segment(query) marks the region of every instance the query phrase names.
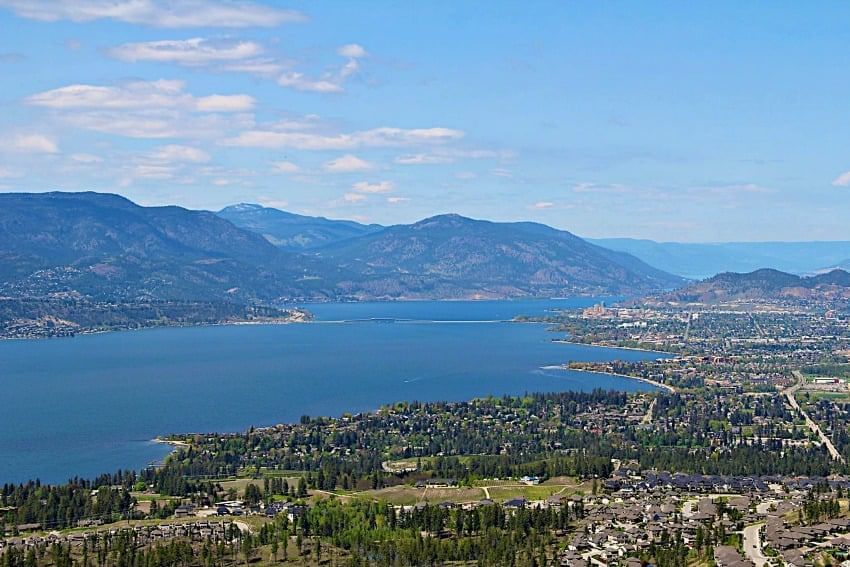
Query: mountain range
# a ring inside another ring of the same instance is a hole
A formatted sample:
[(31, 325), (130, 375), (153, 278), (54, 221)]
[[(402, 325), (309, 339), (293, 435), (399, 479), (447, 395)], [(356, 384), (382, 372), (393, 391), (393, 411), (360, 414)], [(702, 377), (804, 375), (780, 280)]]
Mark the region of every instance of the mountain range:
[(839, 267), (850, 269), (850, 241), (768, 242), (688, 243), (664, 242), (624, 238), (590, 239), (588, 241), (607, 248), (628, 253), (659, 269), (690, 279), (701, 279), (725, 272), (748, 272), (767, 267), (795, 274), (811, 274)]
[(680, 285), (681, 279), (651, 267), (631, 255), (590, 244), (570, 233), (534, 223), (495, 223), (446, 214), (409, 225), (382, 227), (293, 215), (252, 205), (233, 206), (216, 214), (177, 207), (143, 207), (112, 193), (56, 193), (0, 194), (0, 294), (12, 297), (49, 297), (133, 300), (172, 299), (254, 301), (345, 299), (437, 299), (487, 297), (491, 298), (591, 294), (636, 295)]
[(746, 273), (722, 273), (663, 294), (658, 298), (663, 302), (714, 304), (734, 302), (760, 300), (777, 301), (818, 300), (843, 301), (850, 300), (850, 273), (841, 269), (837, 269), (813, 276), (800, 276), (772, 269), (765, 268)]

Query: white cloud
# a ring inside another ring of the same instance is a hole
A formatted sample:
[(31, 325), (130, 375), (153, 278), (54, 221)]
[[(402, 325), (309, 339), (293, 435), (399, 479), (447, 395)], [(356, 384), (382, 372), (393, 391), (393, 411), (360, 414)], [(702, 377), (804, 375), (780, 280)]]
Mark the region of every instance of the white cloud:
[(285, 87), (292, 88), (303, 91), (309, 91), (323, 93), (335, 93), (344, 91), (342, 85), (329, 79), (311, 79), (299, 72), (289, 72), (279, 77), (278, 84)]
[(251, 130), (243, 132), (237, 136), (222, 141), (222, 145), (246, 147), (277, 148), (288, 147), (305, 150), (341, 150), (365, 147), (385, 147), (402, 146), (426, 143), (443, 143), (462, 138), (465, 132), (447, 128), (405, 129), (384, 127), (347, 134), (334, 134), (330, 135), (298, 132), (282, 132), (267, 130)]
[(364, 201), (367, 197), (365, 195), (358, 193), (346, 193), (342, 196), (344, 201), (350, 203), (356, 203)]
[(124, 44), (107, 51), (111, 56), (120, 60), (129, 62), (148, 61), (167, 63), (174, 63), (187, 66), (202, 66), (216, 63), (241, 61), (255, 57), (263, 53), (263, 48), (257, 43), (250, 41), (214, 41), (202, 38), (192, 38), (185, 40), (166, 40)]
[(211, 95), (196, 99), (196, 109), (201, 112), (242, 112), (252, 110), (256, 99), (248, 95)]
[(344, 57), (356, 59), (362, 58), (367, 56), (368, 54), (365, 49), (361, 46), (357, 44), (348, 44), (340, 47), (337, 51), (338, 54)]
[(7, 179), (17, 177), (21, 176), (20, 175), (15, 173), (9, 169), (4, 167), (0, 167), (0, 179)]
[(210, 155), (204, 151), (194, 147), (179, 145), (166, 145), (157, 148), (149, 154), (149, 158), (156, 161), (164, 162), (203, 163), (210, 161)]
[(59, 151), (58, 146), (54, 139), (48, 136), (40, 134), (33, 133), (31, 134), (18, 134), (13, 136), (9, 142), (4, 145), (10, 151), (25, 153), (44, 153), (53, 154)]
[(287, 161), (278, 161), (276, 162), (272, 162), (273, 172), (278, 173), (285, 173), (283, 174), (295, 173), (300, 170), (299, 166), (294, 163)]
[(168, 28), (187, 27), (224, 27), (231, 28), (254, 27), (274, 27), (283, 23), (304, 21), (305, 17), (297, 11), (280, 9), (245, 1), (233, 0), (216, 1), (206, 0), (76, 0), (72, 2), (65, 0), (0, 0), (0, 6), (10, 8), (17, 16), (44, 21), (70, 20), (76, 22), (84, 22), (103, 19)]
[(509, 178), (513, 177), (513, 173), (509, 170), (504, 168), (495, 168), (490, 171), (491, 175), (504, 178)]
[(373, 194), (378, 193), (384, 193), (392, 191), (394, 187), (393, 181), (382, 181), (377, 183), (359, 182), (353, 184), (352, 187), (356, 192)]
[(183, 81), (159, 80), (155, 81), (136, 81), (117, 86), (102, 86), (79, 84), (62, 87), (30, 96), (27, 100), (28, 104), (53, 110), (63, 120), (77, 127), (100, 132), (140, 138), (219, 136), (224, 132), (253, 127), (253, 116), (245, 112), (253, 108), (255, 100), (247, 95), (215, 95), (196, 97), (184, 91)]
[(540, 201), (529, 206), (529, 209), (534, 210), (541, 210), (548, 209), (554, 207), (554, 203), (546, 201)]
[(403, 197), (394, 196), (392, 197), (387, 197), (386, 201), (390, 204), (403, 204), (409, 202), (410, 200), (409, 198)]
[(275, 60), (265, 58), (225, 64), (220, 67), (223, 70), (234, 72), (241, 72), (268, 77), (276, 76), (283, 71), (285, 65)]
[(323, 168), (327, 171), (338, 173), (365, 171), (373, 169), (374, 165), (367, 161), (350, 154), (348, 154), (324, 163)]
[(836, 179), (832, 181), (832, 185), (841, 187), (850, 186), (850, 171), (840, 174)]
[(202, 112), (237, 112), (253, 109), (255, 100), (247, 95), (212, 95), (204, 97), (195, 97), (183, 91), (185, 85), (182, 81), (170, 80), (132, 82), (122, 86), (112, 87), (78, 84), (62, 87), (30, 96), (27, 100), (29, 104), (58, 110), (75, 109), (132, 109), (179, 108)]

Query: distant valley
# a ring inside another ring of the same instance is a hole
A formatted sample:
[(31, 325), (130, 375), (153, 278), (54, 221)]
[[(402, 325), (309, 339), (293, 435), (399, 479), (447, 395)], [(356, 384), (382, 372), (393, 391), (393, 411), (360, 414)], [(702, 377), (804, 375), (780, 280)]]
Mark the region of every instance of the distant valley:
[(366, 225), (352, 221), (327, 219), (322, 217), (314, 217), (296, 214), (255, 204), (243, 203), (227, 207), (218, 212), (218, 216), (231, 222), (236, 226), (260, 235), (279, 248), (292, 251), (305, 251), (351, 238), (379, 231), (386, 228), (380, 225)]

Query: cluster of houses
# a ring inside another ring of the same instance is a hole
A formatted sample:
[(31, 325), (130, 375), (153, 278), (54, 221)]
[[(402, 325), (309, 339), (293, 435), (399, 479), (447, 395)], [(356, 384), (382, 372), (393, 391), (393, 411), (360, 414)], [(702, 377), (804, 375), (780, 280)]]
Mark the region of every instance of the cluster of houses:
[(805, 526), (788, 526), (778, 517), (773, 516), (768, 519), (763, 528), (764, 538), (768, 545), (780, 552), (784, 562), (790, 567), (806, 567), (812, 565), (811, 559), (807, 557), (807, 552), (815, 548), (825, 549), (834, 548), (845, 554), (850, 551), (850, 518), (840, 518), (830, 519), (817, 524)]
[(33, 535), (26, 537), (13, 537), (0, 540), (0, 555), (9, 549), (27, 550), (32, 547), (39, 547), (50, 546), (57, 543), (65, 545), (69, 544), (73, 547), (82, 547), (84, 542), (96, 535), (107, 534), (114, 537), (124, 534), (130, 534), (138, 547), (175, 538), (189, 538), (194, 541), (229, 541), (235, 527), (231, 522), (225, 521), (216, 522), (208, 521), (196, 521), (198, 522), (165, 524), (149, 526), (135, 526), (131, 528), (113, 528), (107, 531), (99, 532), (81, 532), (65, 534), (55, 532), (45, 535)]
[(770, 483), (781, 483), (783, 479), (776, 477), (731, 476), (674, 473), (663, 471), (645, 471), (641, 472), (624, 467), (615, 471), (610, 478), (603, 481), (603, 485), (606, 490), (624, 493), (663, 491), (682, 491), (712, 493), (720, 492), (725, 493), (764, 492), (770, 490)]
[(846, 491), (850, 490), (850, 478), (839, 476), (826, 477), (808, 476), (785, 477), (776, 475), (748, 476), (688, 474), (648, 470), (643, 472), (631, 466), (623, 466), (612, 473), (611, 477), (603, 481), (603, 486), (606, 490), (623, 494), (641, 492), (667, 491), (705, 493), (725, 493), (734, 494), (775, 492), (780, 487), (785, 493), (796, 491), (809, 491), (818, 486), (826, 486), (833, 490), (840, 489)]
[[(678, 499), (647, 497), (636, 497), (612, 500), (606, 497), (585, 500), (585, 516), (582, 521), (585, 528), (573, 538), (567, 549), (574, 557), (584, 559), (595, 558), (606, 563), (613, 559), (629, 557), (647, 549), (653, 544), (658, 545), (677, 534), (681, 537), (684, 544), (691, 545), (696, 541), (697, 532), (709, 525), (722, 525), (730, 533), (738, 528), (737, 523), (726, 516), (721, 517), (716, 503), (710, 498), (690, 500), (686, 503)], [(744, 514), (748, 513), (751, 503), (749, 498), (743, 496), (729, 500), (728, 506)], [(681, 511), (678, 504), (683, 504)]]
[(285, 516), (290, 522), (294, 522), (298, 518), (304, 516), (308, 510), (308, 506), (291, 502), (273, 502), (265, 507), (265, 515), (272, 518), (280, 516)]

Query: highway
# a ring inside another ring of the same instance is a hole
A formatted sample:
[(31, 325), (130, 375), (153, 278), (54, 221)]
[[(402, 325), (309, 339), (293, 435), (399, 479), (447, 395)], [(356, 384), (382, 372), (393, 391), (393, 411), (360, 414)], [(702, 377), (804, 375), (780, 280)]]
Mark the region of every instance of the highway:
[(843, 464), (845, 461), (831, 441), (823, 432), (817, 423), (813, 421), (805, 411), (801, 408), (796, 400), (795, 395), (796, 391), (800, 389), (804, 383), (804, 378), (800, 372), (795, 370), (793, 373), (797, 381), (794, 385), (784, 390), (783, 392), (792, 408), (801, 414), (810, 430), (816, 433), (834, 460), (838, 460)]

